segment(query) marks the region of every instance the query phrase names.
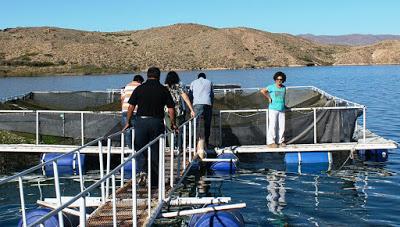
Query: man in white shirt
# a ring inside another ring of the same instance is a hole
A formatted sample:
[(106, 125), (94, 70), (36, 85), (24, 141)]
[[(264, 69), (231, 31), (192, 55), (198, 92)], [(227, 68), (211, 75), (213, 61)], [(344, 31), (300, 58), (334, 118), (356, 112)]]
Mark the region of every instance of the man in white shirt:
[(204, 120), (204, 135), (199, 131), (200, 135), (204, 136), (205, 141), (207, 146), (209, 145), (209, 140), (211, 123), (212, 113), (212, 108), (214, 96), (213, 87), (212, 82), (206, 79), (206, 75), (204, 73), (200, 73), (197, 79), (192, 82), (190, 86), (190, 90), (193, 95), (193, 104), (196, 116), (203, 116)]

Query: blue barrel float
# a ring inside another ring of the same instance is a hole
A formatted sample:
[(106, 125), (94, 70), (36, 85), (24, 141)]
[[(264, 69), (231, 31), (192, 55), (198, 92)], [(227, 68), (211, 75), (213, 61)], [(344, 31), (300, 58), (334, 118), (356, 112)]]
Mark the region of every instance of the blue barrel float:
[(388, 154), (388, 150), (384, 149), (374, 149), (370, 150), (358, 150), (358, 154), (359, 158), (363, 161), (379, 162), (383, 162), (387, 161), (389, 153)]
[[(61, 158), (57, 159), (58, 171), (60, 175), (74, 175), (79, 174), (79, 172), (78, 157), (76, 153), (72, 153), (64, 156)], [(45, 153), (41, 155), (41, 160), (40, 158), (41, 163), (43, 163), (59, 156), (63, 154), (64, 153)], [(49, 176), (53, 176), (54, 174), (53, 167), (53, 163), (51, 162), (42, 167), (43, 173), (44, 175)], [(85, 154), (80, 154), (81, 164), (83, 174), (84, 173), (86, 168), (85, 167)]]
[[(51, 209), (45, 208), (37, 208), (26, 213), (26, 217), (27, 225), (28, 226), (32, 224), (38, 220), (52, 211)], [(63, 216), (64, 225), (65, 227), (69, 227), (78, 226), (79, 222), (79, 218), (71, 215), (72, 216), (67, 216), (64, 213)], [(44, 222), (44, 226), (52, 226), (57, 227), (59, 226), (58, 215), (56, 214), (49, 218)], [(21, 217), (18, 224), (18, 227), (22, 227), (23, 225), (23, 221)]]
[(228, 174), (226, 173), (231, 174), (235, 173), (237, 169), (237, 165), (236, 162), (238, 159), (238, 157), (232, 153), (223, 153), (219, 155), (218, 154), (217, 159), (232, 159), (232, 161), (215, 161), (210, 167), (211, 170), (215, 173)]
[(289, 152), (285, 153), (285, 157), (286, 169), (287, 172), (312, 173), (321, 173), (322, 171), (326, 171), (330, 169), (332, 162), (332, 152)]
[(245, 226), (244, 220), (242, 215), (239, 210), (235, 209), (230, 210), (216, 211), (209, 212), (202, 214), (193, 214), (189, 222), (189, 227), (207, 227), (205, 226), (224, 227), (228, 226), (231, 227), (241, 227)]

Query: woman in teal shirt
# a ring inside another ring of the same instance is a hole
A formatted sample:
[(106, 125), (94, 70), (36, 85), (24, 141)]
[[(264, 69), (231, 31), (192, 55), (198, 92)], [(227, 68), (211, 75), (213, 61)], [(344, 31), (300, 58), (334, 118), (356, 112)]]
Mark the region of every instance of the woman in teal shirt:
[(267, 133), (267, 143), (268, 147), (273, 148), (277, 148), (279, 143), (280, 147), (284, 147), (287, 145), (284, 143), (285, 121), (285, 112), (286, 106), (285, 104), (286, 88), (283, 84), (286, 80), (286, 75), (282, 72), (279, 71), (273, 76), (275, 83), (270, 85), (265, 88), (261, 89), (261, 93), (268, 99), (269, 103), (269, 112), (268, 117), (269, 121), (269, 125)]

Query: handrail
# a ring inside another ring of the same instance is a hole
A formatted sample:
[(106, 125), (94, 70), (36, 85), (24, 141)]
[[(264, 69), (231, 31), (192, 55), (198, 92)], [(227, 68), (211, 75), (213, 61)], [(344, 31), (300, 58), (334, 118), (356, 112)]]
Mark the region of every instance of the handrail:
[[(165, 181), (166, 177), (165, 168), (165, 138), (170, 136), (173, 138), (175, 131), (165, 132), (161, 134), (147, 144), (136, 152), (134, 150), (127, 158), (121, 158), (121, 163), (110, 171), (109, 166), (111, 148), (111, 140), (116, 138), (123, 137), (125, 133), (132, 131), (134, 136), (134, 129), (130, 128), (126, 130), (117, 132), (107, 136), (100, 137), (66, 153), (60, 155), (21, 172), (7, 178), (0, 180), (0, 185), (14, 180), (18, 179), (20, 187), (20, 199), (23, 223), (23, 226), (26, 226), (26, 212), (23, 185), (23, 177), (47, 165), (53, 165), (54, 177), (54, 185), (56, 192), (56, 200), (58, 201), (56, 207), (50, 212), (34, 222), (29, 224), (29, 226), (35, 226), (42, 223), (52, 216), (58, 214), (61, 226), (63, 221), (61, 214), (62, 210), (78, 200), (81, 200), (80, 210), (80, 226), (86, 226), (86, 198), (91, 191), (101, 186), (102, 199), (103, 203), (108, 200), (112, 199), (113, 203), (113, 222), (116, 226), (116, 208), (115, 187), (117, 187), (115, 177), (119, 171), (123, 171), (124, 167), (128, 162), (132, 162), (132, 181), (136, 182), (136, 158), (147, 150), (149, 152), (148, 160), (150, 161), (151, 157), (150, 152), (150, 147), (158, 142), (160, 144), (159, 149), (159, 199), (157, 209), (152, 209), (150, 201), (148, 203), (149, 217), (157, 217), (164, 202), (165, 194)], [(58, 160), (72, 153), (78, 153), (79, 176), (80, 186), (80, 192), (66, 202), (62, 203), (59, 185)], [(99, 147), (100, 171), (104, 163), (101, 158), (103, 154), (101, 141), (107, 141), (107, 167), (106, 174), (101, 173), (99, 180), (85, 188), (81, 164), (80, 155), (81, 150), (87, 147), (97, 143)], [(185, 142), (188, 138), (190, 147), (184, 146), (184, 152), (177, 155), (182, 159), (181, 155), (186, 156), (186, 149), (189, 149), (189, 157), (191, 157), (191, 152), (195, 151), (195, 146), (193, 149), (190, 144), (195, 144), (196, 138), (196, 117), (188, 120), (177, 128), (180, 129), (189, 129), (189, 137), (184, 139)], [(171, 149), (171, 167), (170, 172), (171, 182), (171, 187), (175, 187), (174, 180), (175, 176), (178, 178), (181, 177), (180, 166), (174, 167), (173, 163), (175, 146), (172, 138)], [(133, 201), (132, 208), (133, 206), (132, 220), (136, 220), (136, 215), (137, 203)], [(136, 197), (136, 183), (132, 184), (132, 202)], [(112, 181), (112, 194), (108, 198), (109, 184), (110, 178)], [(151, 165), (148, 166), (149, 176), (148, 189), (150, 194), (150, 179)], [(121, 148), (124, 149), (125, 146), (122, 138), (121, 143)], [(183, 176), (187, 175), (188, 168), (184, 168), (185, 170)], [(106, 187), (107, 190), (103, 190), (105, 183)], [(121, 186), (122, 188), (123, 179), (121, 179)], [(181, 178), (177, 183), (181, 183)], [(120, 176), (123, 177), (123, 172)], [(177, 175), (175, 175), (175, 168)]]

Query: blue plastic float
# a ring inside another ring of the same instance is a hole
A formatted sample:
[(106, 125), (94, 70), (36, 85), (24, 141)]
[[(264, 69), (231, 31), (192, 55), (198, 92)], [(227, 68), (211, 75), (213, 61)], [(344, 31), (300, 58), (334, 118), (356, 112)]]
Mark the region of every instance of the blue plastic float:
[(380, 162), (384, 162), (387, 161), (389, 153), (388, 154), (388, 150), (382, 149), (375, 149), (371, 150), (360, 150), (358, 151), (358, 155), (362, 161)]
[[(79, 172), (78, 157), (76, 153), (72, 154), (69, 154), (64, 156), (64, 157), (57, 159), (58, 169), (60, 175), (70, 175), (79, 174)], [(61, 153), (45, 153), (41, 155), (41, 163), (43, 163), (59, 156), (63, 154)], [(49, 163), (42, 167), (43, 173), (47, 176), (52, 176), (54, 175), (53, 168), (53, 164)], [(86, 158), (85, 154), (80, 154), (81, 163), (82, 171), (84, 174), (86, 168), (85, 167), (85, 162)]]
[[(28, 226), (32, 224), (38, 220), (52, 211), (51, 209), (45, 208), (37, 208), (26, 213), (26, 217), (27, 225)], [(78, 218), (76, 217), (69, 216), (63, 215), (64, 226), (67, 227), (77, 226), (78, 224)], [(56, 214), (52, 216), (44, 222), (44, 226), (58, 227), (59, 225), (58, 219), (58, 215)], [(18, 227), (22, 227), (23, 225), (23, 221), (21, 217), (18, 224)]]
[(189, 222), (189, 226), (192, 227), (207, 227), (205, 226), (224, 227), (228, 226), (231, 227), (241, 227), (245, 226), (244, 220), (242, 215), (239, 210), (235, 209), (230, 210), (218, 211), (209, 212), (202, 214), (198, 214), (192, 215), (192, 216)]
[(231, 153), (224, 153), (217, 156), (217, 159), (228, 159), (237, 160), (235, 161), (215, 161), (210, 167), (211, 170), (216, 173), (235, 173), (235, 172), (237, 169), (236, 161), (238, 160), (238, 157), (235, 155)]
[(316, 174), (329, 170), (330, 166), (332, 162), (332, 156), (331, 152), (291, 152), (285, 154), (286, 172), (311, 173)]

